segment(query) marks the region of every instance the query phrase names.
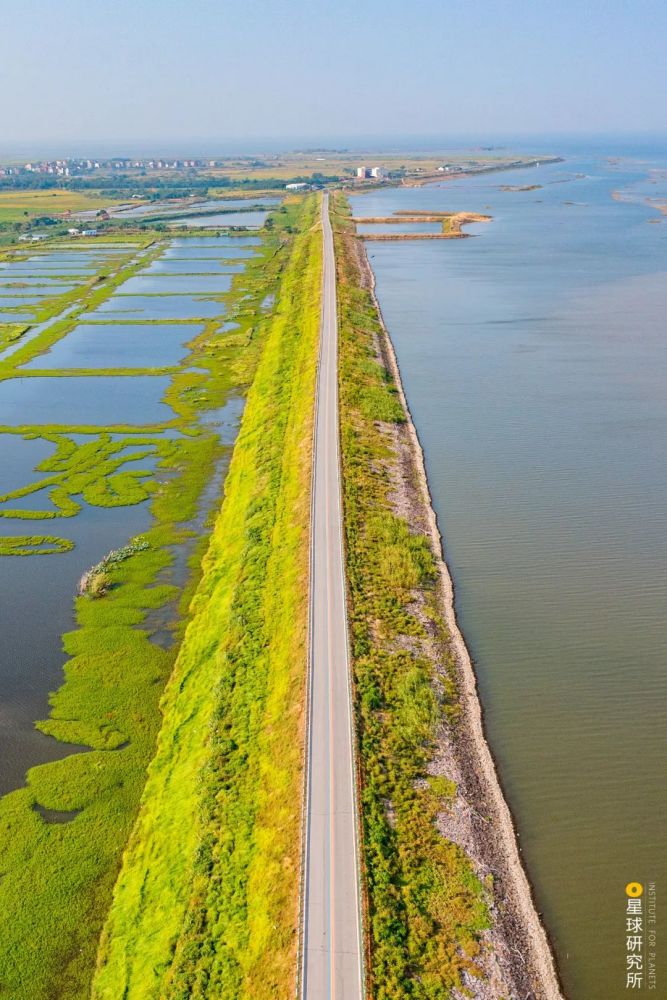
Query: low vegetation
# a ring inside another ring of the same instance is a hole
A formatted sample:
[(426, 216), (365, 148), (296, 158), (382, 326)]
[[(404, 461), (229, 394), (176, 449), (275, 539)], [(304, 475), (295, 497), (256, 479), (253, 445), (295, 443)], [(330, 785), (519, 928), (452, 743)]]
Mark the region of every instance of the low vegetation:
[(266, 313), (265, 348), (250, 392), (226, 483), (226, 494), (204, 562), (203, 577), (191, 604), (191, 619), (162, 705), (164, 720), (137, 822), (127, 850), (101, 946), (93, 994), (96, 1000), (227, 997), (237, 1000), (266, 1000), (289, 996), (294, 990), (299, 873), (304, 682), (305, 678), (310, 467), (321, 273), (321, 234), (316, 224), (316, 198), (305, 201), (300, 218), (287, 221), (295, 231), (271, 312)]
[(102, 196), (96, 193), (87, 193), (57, 188), (42, 190), (0, 190), (0, 223), (9, 223), (20, 222), (42, 216), (62, 215), (64, 213), (86, 211), (101, 209), (109, 205), (111, 200), (108, 195)]
[[(201, 576), (200, 559), (209, 528), (194, 539), (191, 525), (201, 509), (203, 489), (230, 456), (207, 423), (207, 414), (223, 406), (230, 396), (245, 394), (265, 345), (269, 324), (261, 303), (277, 290), (290, 244), (287, 225), (295, 224), (300, 208), (294, 204), (278, 221), (220, 302), (225, 321), (234, 321), (234, 330), (222, 331), (219, 319), (205, 321), (181, 367), (174, 369), (166, 398), (176, 413), (170, 424), (140, 429), (131, 425), (58, 427), (35, 425), (1, 428), (2, 433), (45, 439), (54, 449), (41, 466), (41, 485), (53, 505), (38, 512), (39, 520), (77, 516), (81, 503), (121, 505), (149, 500), (152, 524), (141, 537), (110, 553), (93, 571), (88, 583), (74, 600), (76, 627), (62, 638), (67, 660), (63, 685), (51, 698), (51, 715), (37, 725), (44, 734), (64, 742), (64, 759), (30, 769), (25, 786), (0, 798), (0, 995), (17, 1000), (83, 1000), (89, 996), (97, 946), (124, 848), (133, 825), (161, 723), (160, 696), (172, 670), (188, 614), (189, 600)], [(0, 539), (0, 553), (21, 556), (44, 554), (54, 560), (73, 543), (50, 533)], [(4, 377), (25, 377), (19, 366), (69, 332), (79, 313), (58, 322), (0, 364)], [(191, 551), (185, 597), (170, 575), (176, 547), (189, 541)], [(151, 460), (153, 476), (128, 474), (119, 460)], [(154, 642), (157, 619), (170, 623), (179, 614), (180, 622), (169, 631), (175, 643)], [(19, 486), (3, 498), (5, 510), (33, 489)]]
[(487, 893), (462, 849), (439, 835), (435, 820), (457, 791), (453, 782), (436, 774), (432, 767), (438, 727), (456, 718), (456, 689), (445, 627), (434, 597), (435, 563), (430, 541), (394, 506), (395, 478), (398, 471), (397, 431), (407, 416), (379, 349), (383, 332), (370, 290), (363, 286), (359, 252), (345, 199), (340, 195), (334, 200), (340, 322), (340, 378), (345, 524), (360, 768), (363, 839), (362, 849), (367, 909), (369, 996), (376, 1000), (444, 1000), (457, 988), (465, 996), (464, 977), (476, 976), (480, 934), (489, 924)]

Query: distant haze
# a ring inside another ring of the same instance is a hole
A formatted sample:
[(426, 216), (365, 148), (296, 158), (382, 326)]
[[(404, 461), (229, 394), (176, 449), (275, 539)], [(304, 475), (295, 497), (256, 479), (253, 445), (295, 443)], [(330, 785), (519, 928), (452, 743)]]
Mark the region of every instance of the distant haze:
[(559, 0), (554, 4), (516, 0), (362, 0), (342, 0), (328, 4), (302, 0), (248, 0), (234, 4), (213, 0), (95, 0), (25, 0), (4, 6), (0, 42), (0, 155), (49, 145), (49, 152), (78, 153), (102, 142), (118, 144), (108, 152), (142, 151), (158, 143), (191, 144), (204, 151), (232, 152), (241, 148), (269, 149), (282, 143), (323, 144), (344, 136), (347, 144), (401, 136), (438, 137), (474, 135), (569, 133), (665, 133), (667, 4), (660, 0)]

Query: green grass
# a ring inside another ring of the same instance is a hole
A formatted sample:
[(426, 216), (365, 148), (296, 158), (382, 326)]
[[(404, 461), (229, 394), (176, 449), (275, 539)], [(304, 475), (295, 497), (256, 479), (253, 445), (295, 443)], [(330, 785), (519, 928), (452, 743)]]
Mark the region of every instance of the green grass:
[[(437, 815), (455, 795), (456, 785), (447, 779), (428, 775), (439, 724), (456, 719), (456, 687), (446, 631), (434, 594), (435, 562), (427, 536), (417, 532), (392, 507), (389, 469), (397, 465), (397, 451), (389, 428), (407, 419), (389, 372), (378, 359), (375, 343), (383, 334), (372, 296), (361, 287), (347, 201), (336, 195), (335, 218), (340, 324), (340, 385), (345, 524), (355, 687), (355, 705), (361, 769), (362, 847), (367, 912), (369, 996), (376, 1000), (439, 1000), (462, 988), (462, 973), (479, 974), (475, 964), (482, 930), (489, 926), (488, 895), (462, 849), (441, 837), (436, 827)], [(425, 638), (435, 645), (441, 672), (437, 678)], [(416, 598), (421, 598), (422, 616), (415, 614)]]
[[(50, 190), (1, 191), (0, 196), (0, 222), (22, 222), (35, 217), (56, 216), (69, 211), (74, 212), (104, 208), (118, 200), (102, 194), (90, 193), (80, 193), (62, 189), (48, 189)], [(78, 224), (72, 221), (71, 225)]]
[(14, 344), (19, 340), (28, 329), (27, 323), (2, 323), (0, 326), (0, 352)]
[(137, 821), (127, 850), (101, 946), (94, 998), (228, 998), (260, 1000), (290, 995), (294, 988), (300, 845), (303, 707), (306, 651), (308, 537), (312, 425), (321, 278), (321, 234), (316, 224), (316, 198), (305, 201), (279, 285), (274, 311), (266, 315), (266, 342), (249, 397), (226, 483), (226, 495), (204, 563), (203, 578), (191, 604), (191, 619), (163, 703), (164, 720)]
[[(62, 639), (68, 657), (63, 686), (52, 696), (50, 717), (38, 723), (40, 731), (88, 750), (29, 770), (26, 786), (0, 799), (0, 996), (18, 1000), (84, 1000), (89, 994), (98, 941), (125, 845), (135, 818), (161, 722), (160, 697), (174, 664), (177, 648), (166, 650), (151, 641), (150, 615), (158, 609), (170, 618), (178, 614), (179, 589), (164, 582), (164, 574), (173, 560), (172, 548), (190, 536), (189, 524), (214, 467), (228, 452), (200, 419), (203, 413), (246, 391), (264, 347), (269, 324), (261, 305), (266, 295), (276, 291), (289, 242), (278, 226), (235, 280), (225, 303), (240, 329), (220, 335), (217, 322), (210, 320), (192, 344), (192, 354), (174, 375), (167, 396), (176, 413), (171, 425), (182, 432), (176, 439), (161, 438), (161, 428), (118, 427), (127, 435), (119, 445), (136, 444), (156, 457), (160, 469), (169, 473), (159, 490), (152, 481), (122, 472), (122, 452), (109, 437), (109, 428), (26, 426), (0, 429), (27, 438), (46, 438), (54, 452), (41, 464), (42, 486), (49, 492), (55, 517), (75, 517), (81, 500), (100, 505), (130, 504), (150, 495), (152, 525), (142, 537), (103, 560), (104, 585), (99, 596), (73, 597), (77, 626)], [(54, 559), (73, 543), (51, 534), (2, 539), (0, 553), (26, 556), (39, 549)], [(191, 595), (202, 573), (197, 558), (191, 557), (186, 594)], [(41, 808), (69, 814), (67, 823), (47, 822)], [(181, 602), (183, 618), (175, 633), (180, 639), (189, 609)], [(92, 434), (88, 442), (75, 442), (73, 433)], [(7, 359), (6, 376), (22, 375)], [(12, 495), (28, 495), (32, 488), (18, 486)], [(200, 555), (206, 531), (193, 550)], [(23, 361), (33, 354), (34, 343), (24, 352)], [(54, 336), (68, 332), (59, 326)], [(186, 371), (194, 363), (200, 371)]]

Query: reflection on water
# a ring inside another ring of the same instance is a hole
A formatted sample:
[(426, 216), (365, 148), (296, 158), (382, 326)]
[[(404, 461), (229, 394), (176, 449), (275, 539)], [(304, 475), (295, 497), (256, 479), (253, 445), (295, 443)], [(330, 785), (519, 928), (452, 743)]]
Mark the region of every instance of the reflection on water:
[[(0, 795), (23, 785), (26, 769), (33, 765), (62, 758), (76, 749), (34, 730), (34, 720), (48, 717), (48, 693), (58, 688), (62, 682), (63, 655), (60, 639), (61, 634), (73, 628), (72, 611), (78, 581), (83, 572), (114, 548), (122, 546), (129, 538), (146, 530), (150, 523), (148, 502), (129, 507), (109, 508), (86, 507), (80, 516), (67, 519), (64, 534), (75, 542), (74, 550), (54, 556), (0, 559), (0, 633), (2, 637), (2, 653), (0, 657)], [(3, 535), (22, 535), (26, 533), (26, 521), (2, 519), (0, 529)], [(56, 533), (63, 530), (62, 523), (50, 521), (48, 531), (57, 523)], [(33, 526), (45, 522), (28, 522), (28, 531), (37, 530)]]
[(147, 275), (141, 274), (129, 279), (123, 286), (123, 294), (134, 295), (177, 294), (219, 294), (227, 292), (231, 286), (231, 276), (223, 274), (217, 275)]
[(117, 318), (119, 321), (128, 320), (175, 319), (193, 319), (217, 317), (225, 311), (222, 303), (202, 296), (175, 295), (162, 297), (158, 295), (134, 296), (120, 294), (111, 297), (95, 310), (81, 318), (88, 320)]
[(203, 326), (194, 324), (84, 324), (77, 326), (46, 353), (38, 355), (23, 367), (27, 370), (36, 369), (83, 368), (121, 368), (166, 367), (178, 364), (187, 354), (186, 343), (202, 331)]
[[(377, 191), (352, 200), (354, 215), (387, 215), (400, 208), (489, 212), (494, 218), (473, 240), (367, 244), (382, 308), (396, 348), (409, 401), (425, 451), (429, 479), (457, 591), (457, 611), (475, 659), (489, 737), (519, 829), (523, 853), (551, 934), (568, 996), (575, 1000), (618, 1000), (625, 995), (624, 885), (631, 880), (667, 882), (664, 850), (665, 774), (667, 763), (667, 645), (663, 624), (667, 590), (667, 395), (663, 389), (667, 363), (667, 244), (662, 226), (647, 224), (656, 214), (644, 204), (615, 202), (611, 191), (640, 177), (639, 167), (609, 166), (601, 159), (451, 182), (434, 187)], [(500, 185), (535, 185), (539, 190), (501, 191)]]
[[(221, 274), (243, 270), (246, 264), (243, 260), (237, 263), (232, 263), (224, 258), (225, 250), (222, 250), (220, 258), (210, 256), (205, 258), (197, 257), (191, 257), (187, 259), (160, 259), (154, 262), (141, 273), (147, 275), (185, 275), (192, 276), (196, 274)], [(241, 255), (251, 255), (251, 251), (245, 251)]]
[(235, 226), (254, 228), (261, 228), (268, 215), (268, 211), (247, 211), (245, 212), (231, 212), (205, 216), (199, 218), (187, 216), (176, 219), (168, 225), (208, 228), (221, 228)]
[[(0, 385), (0, 425), (18, 428), (26, 424), (37, 434), (53, 432), (47, 425), (56, 424), (77, 445), (97, 440), (95, 432), (70, 432), (70, 426), (131, 426), (132, 432), (109, 435), (114, 441), (121, 437), (129, 443), (117, 456), (126, 459), (121, 471), (140, 469), (164, 479), (154, 456), (138, 459), (147, 446), (131, 445), (135, 435), (143, 436), (146, 426), (174, 420), (175, 413), (163, 400), (172, 378), (152, 375), (27, 376), (30, 370), (165, 367), (188, 362), (185, 344), (204, 330), (202, 324), (169, 320), (224, 316), (224, 303), (187, 294), (125, 295), (129, 283), (92, 314), (98, 322), (85, 322), (91, 317), (79, 316), (72, 330)], [(48, 693), (61, 685), (64, 656), (60, 635), (74, 627), (73, 600), (81, 573), (151, 525), (149, 502), (110, 508), (89, 506), (79, 494), (80, 513), (67, 519), (27, 520), (14, 517), (0, 517), (0, 534), (13, 537), (35, 532), (61, 535), (75, 542), (73, 550), (56, 555), (0, 558), (0, 761), (0, 795), (22, 785), (28, 767), (81, 750), (38, 733), (33, 722), (48, 715)], [(192, 291), (204, 281), (208, 290), (227, 290), (232, 276), (222, 273), (207, 276), (208, 267), (198, 256), (243, 257), (253, 254), (256, 240), (220, 241), (205, 237), (201, 241), (179, 240), (167, 249), (175, 258), (193, 254), (185, 266), (203, 276), (198, 281), (183, 274), (141, 278), (144, 290), (154, 282), (156, 291)], [(48, 477), (48, 471), (37, 472), (38, 464), (53, 454), (57, 442), (7, 432), (0, 434), (0, 496)], [(231, 444), (236, 434), (243, 400), (233, 398), (217, 410), (201, 413), (198, 423), (217, 434), (223, 444)], [(188, 526), (201, 533), (211, 505), (218, 499), (229, 453), (225, 453), (215, 476), (204, 491), (196, 518)], [(27, 496), (0, 502), (1, 510), (57, 511), (46, 487)], [(75, 304), (33, 329), (2, 354), (6, 358), (79, 307)], [(193, 538), (174, 548), (174, 563), (169, 579), (183, 585)], [(19, 262), (28, 281), (47, 281), (44, 253), (34, 261)], [(49, 254), (51, 268), (68, 270), (82, 254), (65, 252)], [(71, 822), (76, 814), (48, 814), (47, 822)], [(181, 438), (182, 429), (164, 428), (164, 438)], [(164, 611), (168, 623), (174, 608)]]
[(82, 376), (13, 378), (0, 383), (0, 424), (10, 426), (45, 424), (96, 426), (137, 424), (144, 425), (166, 422), (175, 418), (171, 407), (161, 401), (170, 383), (170, 377), (161, 375), (133, 376), (92, 376)]

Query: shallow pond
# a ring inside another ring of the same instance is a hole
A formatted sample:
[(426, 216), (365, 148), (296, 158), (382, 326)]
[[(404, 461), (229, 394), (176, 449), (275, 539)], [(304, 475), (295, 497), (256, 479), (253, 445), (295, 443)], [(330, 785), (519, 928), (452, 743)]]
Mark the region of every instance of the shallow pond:
[(113, 549), (150, 527), (150, 515), (147, 502), (130, 507), (118, 508), (85, 507), (77, 517), (46, 522), (0, 519), (0, 532), (4, 535), (23, 535), (34, 531), (61, 534), (75, 542), (74, 550), (54, 556), (0, 557), (0, 633), (2, 637), (2, 654), (0, 658), (0, 753), (0, 795), (24, 784), (26, 770), (31, 766), (64, 757), (76, 749), (42, 734), (34, 728), (34, 720), (48, 718), (48, 693), (61, 685), (64, 656), (59, 635), (73, 627), (72, 616), (73, 602), (80, 575)]
[(244, 262), (232, 264), (223, 259), (213, 257), (203, 258), (191, 258), (186, 260), (178, 259), (166, 259), (162, 258), (152, 262), (146, 269), (142, 271), (142, 276), (158, 274), (171, 275), (186, 274), (190, 275), (197, 274), (231, 273), (244, 270), (245, 266)]
[(247, 235), (240, 235), (231, 237), (227, 235), (210, 237), (198, 236), (183, 238), (176, 237), (170, 241), (170, 247), (166, 252), (173, 251), (175, 255), (179, 256), (182, 249), (192, 250), (201, 248), (218, 250), (222, 248), (229, 248), (255, 246), (260, 245), (261, 241), (259, 237)]
[(22, 309), (35, 306), (42, 301), (43, 297), (36, 294), (26, 295), (17, 294), (15, 295), (2, 295), (0, 292), (0, 309), (11, 309), (15, 308)]
[(29, 289), (41, 289), (46, 291), (54, 287), (59, 288), (66, 287), (69, 289), (77, 287), (82, 283), (81, 279), (70, 279), (65, 285), (57, 276), (45, 275), (40, 275), (36, 277), (32, 277), (24, 275), (14, 277), (10, 274), (5, 273), (0, 275), (0, 291), (9, 293), (12, 288), (19, 289), (25, 287)]
[(260, 204), (270, 206), (280, 203), (281, 197), (266, 197), (258, 195), (247, 200), (243, 199), (219, 199), (190, 203), (170, 201), (154, 201), (147, 204), (125, 209), (117, 209), (110, 213), (112, 217), (121, 218), (132, 218), (156, 215), (193, 215), (209, 212), (213, 209), (242, 209), (251, 204)]
[(9, 379), (0, 383), (0, 425), (12, 426), (42, 424), (73, 425), (94, 425), (157, 424), (174, 419), (174, 411), (161, 400), (170, 382), (169, 376), (67, 376), (63, 377), (35, 376)]
[(10, 324), (15, 323), (30, 323), (34, 321), (34, 315), (31, 313), (14, 313), (5, 311), (0, 313), (0, 323)]
[(84, 324), (76, 327), (60, 340), (45, 354), (39, 355), (23, 367), (27, 370), (33, 369), (86, 368), (121, 368), (166, 367), (176, 365), (186, 357), (188, 350), (184, 345), (203, 330), (201, 325), (160, 323), (156, 324)]
[[(146, 529), (151, 523), (148, 502), (126, 507), (98, 508), (85, 505), (75, 517), (39, 520), (0, 517), (0, 534), (12, 537), (35, 533), (59, 535), (76, 543), (72, 551), (55, 555), (0, 558), (0, 753), (0, 794), (23, 785), (27, 767), (62, 757), (79, 749), (46, 737), (34, 730), (34, 721), (48, 716), (48, 694), (62, 683), (63, 654), (60, 634), (73, 628), (73, 600), (80, 575), (110, 551)], [(176, 415), (163, 400), (172, 379), (167, 376), (27, 375), (31, 371), (179, 365), (188, 355), (184, 345), (203, 330), (202, 323), (171, 323), (164, 320), (224, 315), (224, 303), (190, 295), (139, 296), (117, 294), (93, 315), (102, 322), (88, 323), (83, 319), (48, 351), (33, 359), (12, 378), (0, 383), (0, 424), (16, 427), (29, 424), (38, 434), (52, 431), (52, 424), (80, 444), (95, 438), (92, 433), (72, 432), (71, 426), (95, 426), (106, 433), (111, 426), (131, 426), (139, 436), (148, 426), (173, 421)], [(77, 272), (86, 280), (100, 264), (113, 264), (128, 252), (143, 253), (134, 245), (84, 247), (74, 240), (69, 254), (61, 243), (57, 252), (35, 254), (0, 269), (0, 296), (19, 304), (22, 296), (37, 301), (75, 284), (74, 280), (57, 284), (60, 272)], [(1, 433), (0, 494), (34, 483), (49, 474), (36, 471), (36, 465), (54, 452), (55, 444), (42, 439), (26, 440), (18, 434)], [(205, 238), (203, 247), (186, 240), (166, 249), (175, 262), (181, 254), (228, 257), (253, 253), (249, 246)], [(231, 399), (228, 405), (201, 417), (200, 423), (214, 428), (224, 442), (234, 440), (241, 402)], [(1, 352), (4, 360), (79, 307), (72, 304), (44, 323), (34, 326), (20, 341)], [(161, 477), (154, 458), (134, 459), (133, 434), (113, 432), (111, 438), (127, 440), (125, 469), (141, 468)], [(0, 509), (52, 510), (46, 488), (32, 495), (0, 505)], [(189, 281), (177, 271), (161, 279), (144, 275), (144, 283), (156, 282), (157, 292)], [(220, 479), (208, 488), (195, 524), (200, 528), (209, 506), (219, 500)], [(185, 579), (187, 546), (174, 549), (178, 571), (170, 577), (181, 584)], [(217, 266), (206, 287), (228, 288), (232, 277)], [(0, 316), (8, 322), (33, 321), (32, 315), (5, 311)], [(161, 435), (171, 440), (182, 437), (182, 428), (166, 427)], [(24, 280), (30, 285), (25, 289), (1, 288), (1, 284)], [(209, 267), (193, 266), (203, 277)], [(228, 456), (224, 456), (219, 472), (222, 476)]]
[(125, 295), (196, 294), (221, 294), (229, 291), (231, 284), (231, 276), (225, 275), (155, 275), (139, 274), (126, 281), (119, 292)]
[(105, 319), (117, 317), (118, 319), (145, 320), (214, 318), (224, 313), (225, 307), (222, 302), (201, 297), (181, 295), (126, 296), (119, 294), (112, 297), (91, 313), (81, 317), (85, 320), (98, 318)]
[(239, 212), (221, 213), (217, 215), (202, 216), (201, 218), (186, 216), (174, 220), (168, 224), (189, 227), (214, 228), (225, 228), (233, 226), (239, 226), (251, 228), (260, 228), (267, 218), (268, 212), (264, 211)]

